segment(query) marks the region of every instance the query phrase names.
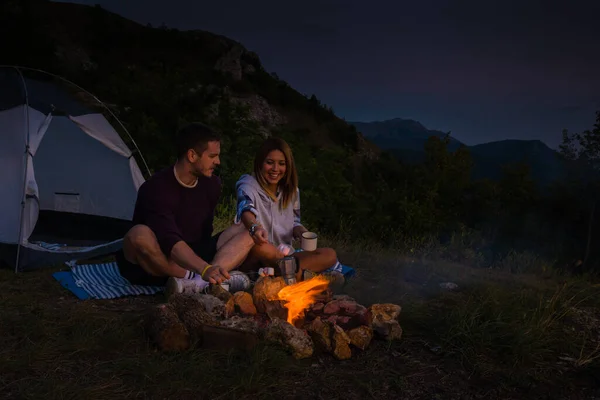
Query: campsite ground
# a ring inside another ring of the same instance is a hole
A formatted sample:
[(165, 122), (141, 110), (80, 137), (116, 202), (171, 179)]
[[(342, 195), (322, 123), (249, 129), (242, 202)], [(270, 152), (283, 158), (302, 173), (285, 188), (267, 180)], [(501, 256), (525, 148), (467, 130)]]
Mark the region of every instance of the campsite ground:
[[(384, 252), (340, 251), (342, 259), (356, 267), (358, 275), (344, 290), (362, 303), (393, 302), (403, 306), (400, 321), (404, 331), (402, 340), (394, 343), (375, 342), (365, 352), (356, 352), (351, 360), (339, 362), (326, 355), (297, 361), (278, 348), (264, 345), (247, 354), (237, 351), (223, 352), (195, 350), (180, 354), (161, 354), (146, 341), (140, 322), (141, 313), (150, 305), (163, 301), (162, 295), (102, 301), (79, 301), (52, 278), (50, 270), (19, 274), (4, 270), (0, 271), (0, 389), (2, 398), (162, 398), (190, 399), (267, 398), (294, 399), (302, 398), (345, 399), (384, 398), (424, 399), (527, 398), (578, 399), (600, 397), (600, 387), (593, 381), (600, 381), (600, 288), (583, 279), (562, 277), (553, 272), (536, 275), (519, 275), (501, 270), (480, 269), (439, 261), (429, 261), (401, 258)], [(452, 291), (440, 288), (439, 282), (456, 282), (459, 290)]]

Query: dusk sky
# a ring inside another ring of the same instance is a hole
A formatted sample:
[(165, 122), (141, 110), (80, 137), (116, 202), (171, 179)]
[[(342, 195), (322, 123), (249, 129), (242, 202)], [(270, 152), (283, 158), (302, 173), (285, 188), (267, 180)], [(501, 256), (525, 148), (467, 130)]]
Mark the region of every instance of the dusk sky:
[(200, 29), (224, 35), (240, 42), (248, 49), (258, 53), (264, 66), (304, 94), (313, 94), (333, 108), (337, 115), (351, 121), (373, 121), (398, 117), (418, 120), (428, 128), (452, 132), (453, 136), (469, 145), (504, 139), (540, 139), (553, 148), (560, 142), (563, 127), (575, 132), (591, 128), (595, 121), (595, 111), (600, 109), (600, 0), (547, 1), (535, 0), (392, 1), (364, 0), (247, 1), (147, 0), (79, 0), (72, 2), (100, 5), (106, 9), (141, 23), (162, 24), (183, 30)]

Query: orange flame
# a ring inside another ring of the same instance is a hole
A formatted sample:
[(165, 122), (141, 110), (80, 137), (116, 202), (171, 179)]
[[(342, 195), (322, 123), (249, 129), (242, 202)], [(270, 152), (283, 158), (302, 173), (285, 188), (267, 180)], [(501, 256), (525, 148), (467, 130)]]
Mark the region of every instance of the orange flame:
[(286, 286), (279, 291), (277, 295), (278, 299), (285, 301), (284, 305), (288, 310), (287, 322), (293, 325), (296, 320), (302, 317), (305, 309), (315, 303), (316, 299), (323, 291), (327, 289), (329, 282), (325, 277), (318, 275), (308, 280), (299, 282), (292, 285)]

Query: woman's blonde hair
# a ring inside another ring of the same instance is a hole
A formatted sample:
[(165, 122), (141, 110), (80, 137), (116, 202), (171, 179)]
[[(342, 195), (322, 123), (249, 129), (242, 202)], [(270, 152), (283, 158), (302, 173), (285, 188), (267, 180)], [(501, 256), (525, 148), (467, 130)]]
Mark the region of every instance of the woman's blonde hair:
[(278, 150), (283, 153), (286, 161), (286, 171), (283, 177), (278, 184), (278, 188), (281, 193), (281, 197), (280, 208), (284, 209), (293, 201), (297, 191), (298, 185), (298, 179), (296, 167), (291, 148), (283, 139), (273, 137), (265, 140), (257, 152), (254, 161), (254, 175), (259, 184), (269, 195), (274, 200), (276, 200), (276, 193), (271, 193), (268, 188), (268, 184), (261, 172), (263, 164), (269, 153), (274, 150)]

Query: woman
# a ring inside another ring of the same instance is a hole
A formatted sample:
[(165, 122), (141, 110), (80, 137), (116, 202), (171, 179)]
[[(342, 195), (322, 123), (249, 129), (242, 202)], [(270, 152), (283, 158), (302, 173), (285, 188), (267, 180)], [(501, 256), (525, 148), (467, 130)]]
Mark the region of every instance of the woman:
[[(262, 145), (255, 156), (253, 174), (243, 174), (236, 184), (237, 204), (236, 223), (243, 223), (252, 236), (256, 244), (248, 258), (245, 268), (257, 269), (261, 266), (276, 267), (276, 261), (286, 255), (286, 249), (293, 251), (292, 243), (293, 239), (300, 240), (302, 233), (309, 231), (302, 225), (300, 218), (300, 203), (297, 173), (291, 149), (284, 140), (277, 138), (269, 138)], [(336, 252), (330, 248), (318, 248), (313, 251), (298, 251), (294, 253), (298, 267), (298, 280), (301, 280), (304, 271), (319, 273), (331, 268), (334, 270), (341, 266), (337, 260)]]

